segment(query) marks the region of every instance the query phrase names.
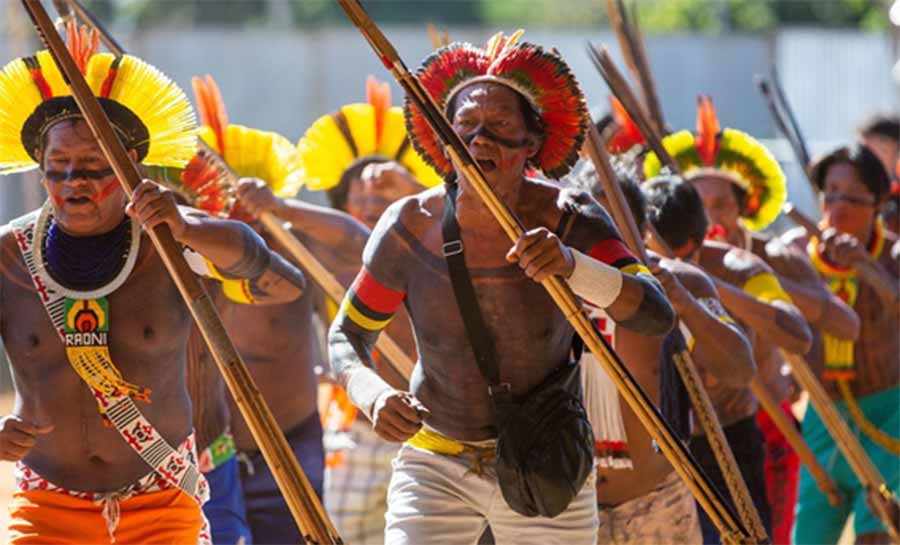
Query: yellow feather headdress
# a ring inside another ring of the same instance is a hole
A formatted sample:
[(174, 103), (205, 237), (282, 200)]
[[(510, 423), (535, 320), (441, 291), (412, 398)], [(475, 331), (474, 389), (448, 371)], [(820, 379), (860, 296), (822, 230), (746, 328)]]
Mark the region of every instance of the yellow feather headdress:
[[(129, 54), (121, 57), (96, 53), (99, 46), (97, 35), (82, 29), (79, 33), (71, 23), (67, 32), (67, 44), (91, 89), (105, 111), (126, 147), (137, 151), (139, 162), (149, 165), (183, 167), (193, 155), (195, 148), (195, 118), (188, 99), (179, 87), (153, 66)], [(30, 170), (38, 166), (37, 152), (48, 129), (58, 121), (83, 117), (50, 53), (44, 49), (32, 56), (16, 59), (7, 64), (0, 73), (0, 174)]]
[(316, 120), (300, 140), (297, 146), (303, 168), (303, 179), (310, 190), (326, 190), (336, 187), (345, 171), (361, 159), (377, 156), (396, 161), (405, 167), (419, 183), (428, 188), (433, 187), (443, 182), (442, 178), (426, 163), (410, 144), (407, 134), (402, 108), (391, 106), (390, 88), (387, 83), (379, 84), (371, 75), (367, 81), (367, 102), (347, 105), (332, 114), (325, 115)]
[[(756, 231), (764, 229), (778, 216), (787, 196), (786, 178), (778, 162), (763, 144), (745, 132), (730, 128), (720, 129), (711, 100), (707, 97), (701, 97), (698, 104), (697, 135), (685, 130), (664, 137), (662, 144), (679, 165), (687, 179), (703, 176), (716, 176), (737, 185), (748, 194), (742, 213), (742, 221), (747, 228)], [(662, 165), (655, 153), (649, 152), (643, 163), (645, 178), (650, 179), (660, 174)]]

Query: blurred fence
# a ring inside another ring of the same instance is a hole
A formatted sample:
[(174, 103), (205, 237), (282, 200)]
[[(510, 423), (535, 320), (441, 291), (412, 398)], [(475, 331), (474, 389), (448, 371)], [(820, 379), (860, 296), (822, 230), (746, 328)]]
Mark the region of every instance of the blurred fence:
[[(889, 73), (896, 59), (889, 35), (813, 29), (784, 29), (770, 36), (731, 35), (723, 36), (667, 35), (649, 37), (647, 46), (668, 123), (675, 128), (694, 127), (696, 94), (705, 93), (713, 97), (722, 125), (739, 128), (765, 139), (776, 135), (764, 104), (753, 85), (753, 74), (766, 72), (773, 61), (778, 63), (786, 91), (814, 152), (853, 138), (853, 129), (862, 117), (873, 110), (900, 110), (900, 91)], [(308, 30), (208, 28), (160, 28), (145, 32), (116, 31), (117, 39), (133, 53), (146, 58), (189, 90), (191, 75), (212, 73), (222, 89), (232, 122), (278, 131), (295, 141), (316, 117), (347, 103), (364, 100), (364, 78), (370, 73), (386, 81), (391, 78), (356, 31), (348, 27)], [(615, 56), (620, 56), (614, 35), (607, 31), (590, 33), (582, 29), (569, 32), (530, 30), (524, 38), (560, 50), (575, 71), (593, 109), (606, 109), (606, 88), (583, 51), (586, 39), (607, 43)], [(38, 206), (43, 197), (34, 174), (0, 179), (0, 223)], [(409, 66), (415, 67), (431, 48), (424, 26), (384, 28)], [(33, 50), (36, 45), (32, 30), (23, 24), (0, 24), (0, 58), (4, 61)], [(775, 142), (772, 150), (787, 164), (792, 193), (802, 207), (811, 210), (812, 202), (786, 147)], [(448, 28), (452, 39), (482, 43), (494, 29), (472, 28)], [(399, 104), (400, 89), (391, 80)]]

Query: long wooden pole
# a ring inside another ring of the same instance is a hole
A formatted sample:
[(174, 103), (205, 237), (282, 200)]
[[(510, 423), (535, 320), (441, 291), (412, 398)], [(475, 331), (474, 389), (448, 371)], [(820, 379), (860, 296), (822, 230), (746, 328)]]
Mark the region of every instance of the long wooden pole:
[(858, 438), (851, 430), (837, 409), (813, 371), (803, 357), (783, 350), (784, 356), (790, 365), (794, 375), (801, 387), (809, 393), (810, 402), (834, 440), (837, 447), (844, 456), (848, 464), (867, 492), (867, 502), (885, 527), (894, 542), (900, 542), (900, 531), (897, 520), (898, 507), (896, 498), (891, 491), (880, 471), (865, 451)]
[[(752, 542), (753, 538), (718, 495), (685, 446), (678, 440), (645, 393), (605, 341), (598, 334), (583, 312), (576, 296), (562, 279), (553, 277), (541, 283), (617, 386), (624, 397), (676, 470), (694, 492), (699, 502), (722, 533), (724, 539), (733, 542)], [(348, 17), (360, 30), (373, 49), (441, 139), (450, 158), (479, 196), (512, 241), (516, 241), (525, 232), (520, 222), (491, 189), (469, 151), (420, 82), (407, 68), (393, 47), (364, 10), (357, 0), (338, 0)]]
[[(190, 311), (235, 400), (275, 478), (304, 537), (312, 543), (329, 544), (341, 543), (340, 537), (330, 527), (330, 522), (319, 516), (316, 507), (318, 500), (275, 420), (258, 391), (253, 380), (230, 339), (212, 301), (184, 259), (180, 248), (167, 225), (160, 225), (149, 231), (149, 236)], [(86, 121), (127, 194), (131, 194), (142, 181), (137, 168), (116, 135), (109, 120), (68, 51), (40, 0), (22, 0), (38, 33), (46, 45), (67, 82), (74, 98)]]
[[(743, 524), (751, 529), (759, 542), (765, 542), (769, 538), (723, 430), (714, 407), (704, 386), (691, 353), (685, 349), (673, 355), (674, 362), (705, 434)], [(595, 125), (590, 123), (585, 148), (594, 165), (615, 222), (632, 252), (645, 264), (649, 263), (641, 235), (613, 170), (610, 159)], [(675, 335), (682, 335), (676, 326)]]
[[(267, 211), (260, 214), (260, 220), (263, 225), (313, 279), (331, 300), (340, 305), (346, 293), (345, 288), (334, 276), (290, 230), (290, 224)], [(408, 381), (411, 376), (415, 364), (406, 353), (387, 333), (383, 332), (376, 341), (376, 347), (392, 366), (398, 372)], [(203, 157), (219, 169), (232, 187), (236, 187), (239, 176), (215, 150), (198, 136), (198, 146)]]
[[(830, 502), (840, 501), (836, 486), (825, 470), (793, 426), (781, 413), (780, 407), (774, 400), (758, 376), (750, 384), (750, 389), (770, 415), (774, 424), (816, 480), (817, 485), (828, 497)], [(591, 48), (594, 59), (603, 76), (614, 95), (618, 98), (641, 131), (651, 148), (655, 151), (659, 149), (665, 151), (660, 134), (655, 132), (645, 117), (627, 83), (618, 72), (612, 60), (604, 49), (598, 50)], [(653, 227), (652, 223), (648, 221), (648, 230), (667, 256), (673, 256), (672, 251)], [(674, 173), (680, 173), (680, 167), (668, 153), (657, 154), (662, 163)], [(716, 279), (716, 285), (731, 286)]]

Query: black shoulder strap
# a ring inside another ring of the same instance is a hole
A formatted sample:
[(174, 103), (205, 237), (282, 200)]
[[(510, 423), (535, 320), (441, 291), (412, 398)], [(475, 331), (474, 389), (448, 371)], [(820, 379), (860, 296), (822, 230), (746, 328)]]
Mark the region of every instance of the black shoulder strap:
[(446, 262), (456, 301), (480, 371), (488, 383), (492, 393), (500, 384), (500, 375), (493, 343), (488, 334), (465, 261), (463, 245), (460, 234), (460, 228), (455, 216), (456, 184), (446, 184), (446, 197), (442, 220), (443, 247), (442, 252)]

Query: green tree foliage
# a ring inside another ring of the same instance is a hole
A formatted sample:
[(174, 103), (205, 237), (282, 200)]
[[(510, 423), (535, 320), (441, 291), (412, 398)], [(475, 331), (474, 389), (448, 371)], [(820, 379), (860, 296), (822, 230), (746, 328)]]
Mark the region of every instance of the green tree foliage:
[[(881, 30), (888, 27), (887, 11), (891, 0), (635, 0), (642, 26), (649, 32), (698, 32), (712, 34), (734, 31), (749, 32), (768, 32), (781, 25), (819, 26)], [(365, 7), (378, 22), (418, 24), (429, 21), (441, 24), (478, 24), (495, 27), (582, 27), (606, 24), (605, 0), (365, 0)], [(264, 24), (272, 17), (271, 6), (279, 2), (288, 2), (293, 24), (299, 26), (342, 23), (346, 20), (334, 0), (85, 0), (101, 19), (122, 18), (135, 25), (184, 24), (192, 25), (223, 24), (243, 25)]]

